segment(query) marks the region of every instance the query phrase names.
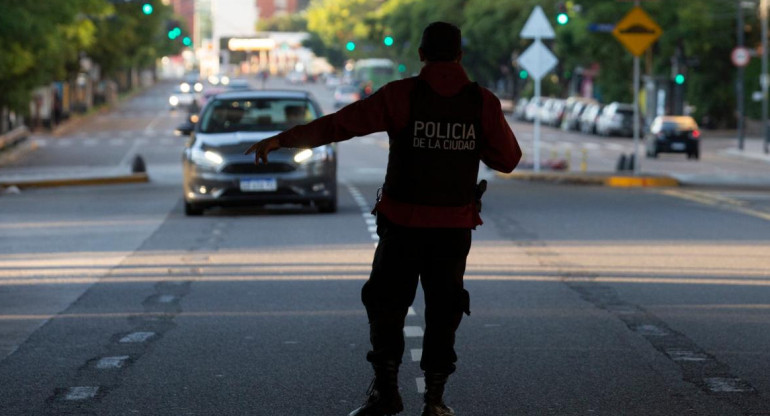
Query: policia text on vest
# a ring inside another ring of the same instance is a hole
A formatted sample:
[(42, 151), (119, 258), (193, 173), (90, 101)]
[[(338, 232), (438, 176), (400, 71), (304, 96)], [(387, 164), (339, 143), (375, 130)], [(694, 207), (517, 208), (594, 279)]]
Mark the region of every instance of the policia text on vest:
[(472, 124), (445, 122), (423, 121), (415, 120), (414, 124), (413, 141), (413, 147), (418, 148), (453, 150), (475, 150), (476, 146), (476, 135), (474, 125)]

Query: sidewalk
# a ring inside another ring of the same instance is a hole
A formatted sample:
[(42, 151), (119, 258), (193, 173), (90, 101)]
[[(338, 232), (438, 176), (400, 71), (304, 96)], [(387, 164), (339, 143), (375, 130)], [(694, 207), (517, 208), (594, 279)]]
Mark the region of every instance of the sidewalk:
[(725, 150), (724, 153), (731, 156), (755, 160), (762, 161), (770, 164), (770, 153), (764, 153), (764, 143), (762, 139), (758, 137), (747, 137), (744, 141), (744, 150), (738, 149), (737, 137), (732, 139), (734, 146)]
[[(26, 136), (16, 142), (11, 146), (0, 146), (0, 194), (7, 192), (14, 192), (24, 188), (121, 184), (128, 183), (149, 182), (149, 175), (145, 172), (132, 172), (130, 168), (116, 166), (112, 167), (76, 166), (46, 167), (14, 167), (10, 165), (38, 149), (35, 136), (40, 136), (41, 132), (29, 132)], [(113, 107), (105, 106), (94, 110), (88, 113), (74, 115), (57, 126), (51, 131), (41, 135), (56, 136), (70, 133), (84, 123), (87, 123), (94, 118), (114, 111)], [(117, 103), (118, 107), (123, 100), (141, 92), (141, 89), (124, 97)]]

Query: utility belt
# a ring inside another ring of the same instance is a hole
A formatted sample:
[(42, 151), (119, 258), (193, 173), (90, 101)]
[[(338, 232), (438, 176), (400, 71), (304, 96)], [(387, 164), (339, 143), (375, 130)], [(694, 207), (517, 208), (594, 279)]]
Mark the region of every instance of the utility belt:
[[(482, 204), (482, 197), (485, 192), (487, 188), (487, 180), (481, 180), (475, 187), (474, 193), (475, 199), (475, 204), (478, 212), (481, 212)], [(370, 214), (377, 216), (377, 208), (382, 198), (383, 188), (381, 187), (377, 189), (374, 207)]]

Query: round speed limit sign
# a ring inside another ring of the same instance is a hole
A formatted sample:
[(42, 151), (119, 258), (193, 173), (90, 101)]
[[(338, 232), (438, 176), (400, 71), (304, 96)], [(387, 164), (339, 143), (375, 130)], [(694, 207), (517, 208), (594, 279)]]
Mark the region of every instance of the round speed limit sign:
[(751, 58), (749, 49), (744, 47), (737, 47), (732, 50), (731, 57), (732, 62), (735, 66), (742, 67), (747, 66)]

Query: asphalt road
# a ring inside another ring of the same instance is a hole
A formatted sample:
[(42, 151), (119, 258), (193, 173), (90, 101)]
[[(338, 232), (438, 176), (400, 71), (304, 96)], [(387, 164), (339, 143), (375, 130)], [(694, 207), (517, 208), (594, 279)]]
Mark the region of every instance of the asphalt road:
[[(182, 116), (163, 108), (169, 85), (159, 85), (125, 102), (117, 112), (97, 117), (58, 137), (37, 137), (47, 144), (8, 169), (101, 166), (127, 163), (136, 152), (146, 157), (152, 181), (146, 184), (32, 189), (0, 197), (0, 415), (345, 415), (362, 402), (372, 374), (364, 358), (369, 343), (366, 318), (359, 291), (369, 272), (375, 242), (368, 212), (384, 171), (387, 141), (381, 134), (340, 144), (340, 210), (331, 216), (300, 208), (211, 210), (204, 217), (185, 217), (182, 212), (179, 161), (183, 140), (170, 132)], [(458, 331), (458, 370), (447, 387), (446, 401), (462, 415), (770, 415), (770, 256), (770, 195), (758, 189), (623, 189), (505, 180), (483, 171), (490, 183), (482, 214), (485, 224), (476, 231), (465, 282), (471, 294), (471, 312)], [(419, 366), (423, 303), (420, 292), (407, 321), (407, 347), (399, 381), (408, 415), (420, 412), (421, 388)], [(672, 161), (714, 172), (725, 157), (716, 150), (701, 162)], [(313, 86), (326, 107), (331, 101), (322, 86)], [(735, 167), (747, 175), (767, 165)]]

